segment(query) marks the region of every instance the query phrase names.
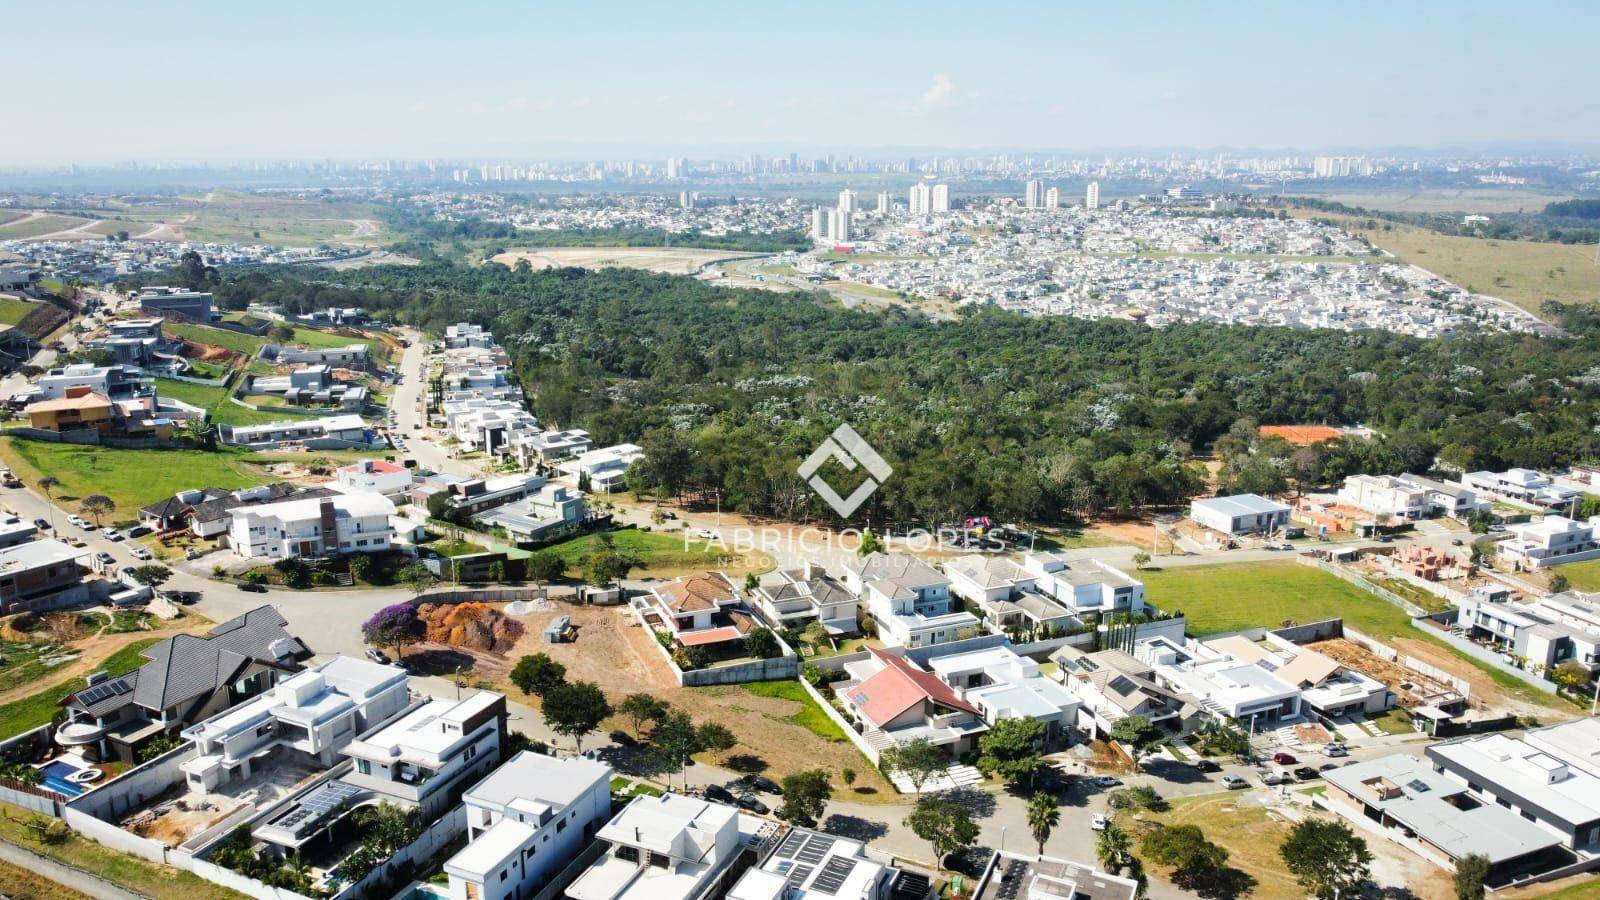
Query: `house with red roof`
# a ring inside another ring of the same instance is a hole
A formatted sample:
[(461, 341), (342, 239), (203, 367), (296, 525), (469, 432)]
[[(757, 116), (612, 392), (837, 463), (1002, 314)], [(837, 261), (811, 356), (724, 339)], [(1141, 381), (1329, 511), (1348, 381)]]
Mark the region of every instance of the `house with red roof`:
[(643, 600), (646, 618), (661, 626), (677, 645), (686, 648), (698, 648), (714, 659), (742, 655), (744, 638), (760, 624), (745, 603), (732, 581), (722, 572), (707, 571), (656, 585)]
[(867, 659), (846, 663), (847, 679), (831, 685), (837, 699), (872, 751), (874, 763), (881, 751), (922, 737), (947, 752), (953, 759), (977, 748), (978, 736), (989, 730), (981, 711), (935, 674), (894, 653), (869, 646)]

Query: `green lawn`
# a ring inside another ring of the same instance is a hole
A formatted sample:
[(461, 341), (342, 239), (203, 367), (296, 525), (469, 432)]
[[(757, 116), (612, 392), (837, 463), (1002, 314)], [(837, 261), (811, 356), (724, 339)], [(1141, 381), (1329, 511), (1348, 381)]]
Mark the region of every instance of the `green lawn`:
[(60, 862), (90, 872), (140, 895), (161, 900), (246, 900), (244, 895), (200, 878), (192, 873), (161, 865), (111, 849), (75, 833), (70, 833), (62, 843), (44, 844), (26, 824), (40, 817), (11, 805), (0, 803), (0, 837)]
[(845, 741), (846, 737), (841, 729), (819, 706), (797, 681), (767, 681), (747, 683), (740, 686), (747, 692), (757, 696), (789, 700), (801, 705), (801, 709), (787, 717), (787, 720), (807, 729), (823, 739), (832, 742)]
[(290, 414), (254, 410), (229, 401), (229, 388), (201, 385), (158, 377), (153, 381), (158, 394), (188, 403), (209, 411), (212, 423), (238, 425), (261, 424), (291, 418)]
[[(180, 490), (213, 486), (230, 489), (262, 484), (264, 477), (247, 465), (257, 458), (247, 452), (230, 449), (213, 453), (195, 450), (159, 449), (135, 450), (63, 444), (7, 438), (0, 439), (0, 456), (28, 485), (35, 485), (44, 474), (54, 475), (61, 483), (53, 490), (55, 497), (81, 498), (95, 492), (108, 495), (117, 506), (109, 518), (112, 522), (133, 519), (138, 508), (171, 496)], [(63, 504), (67, 509), (75, 505), (70, 501)]]
[(39, 305), (14, 297), (7, 296), (0, 299), (0, 324), (16, 326), (30, 312)]
[[(59, 701), (84, 686), (80, 680), (72, 679), (16, 701), (0, 706), (0, 740), (12, 737), (51, 722), (59, 709)], [(119, 675), (140, 667), (145, 661), (139, 652), (162, 639), (150, 638), (132, 643), (108, 657), (101, 668), (113, 675)]]
[[(624, 529), (608, 533), (617, 551), (636, 555), (643, 563), (642, 572), (654, 569), (685, 569), (700, 566), (713, 566), (722, 561), (717, 552), (704, 550), (702, 542), (690, 539), (686, 545), (684, 537), (634, 529)], [(594, 533), (573, 538), (539, 549), (556, 553), (568, 564), (569, 570), (575, 570), (584, 556), (594, 553), (601, 547), (599, 536)]]
[(1590, 560), (1562, 565), (1550, 569), (1551, 573), (1563, 575), (1572, 589), (1584, 592), (1591, 592), (1600, 591), (1600, 560)]
[(66, 230), (86, 224), (88, 220), (80, 218), (49, 214), (27, 221), (19, 221), (0, 227), (0, 240), (29, 238)]
[(44, 663), (45, 656), (75, 658), (79, 655), (77, 651), (63, 648), (59, 645), (0, 641), (0, 655), (5, 661), (0, 667), (0, 691), (8, 691), (29, 683), (44, 680), (55, 667)]
[(164, 327), (167, 333), (179, 336), (193, 342), (215, 346), (246, 355), (253, 355), (265, 342), (264, 338), (229, 330), (194, 324), (167, 322)]
[(1277, 628), (1286, 619), (1303, 625), (1336, 617), (1357, 630), (1380, 640), (1400, 636), (1433, 643), (1484, 672), (1501, 688), (1523, 700), (1561, 710), (1571, 710), (1561, 700), (1537, 690), (1508, 673), (1478, 661), (1410, 624), (1410, 619), (1400, 607), (1318, 569), (1286, 560), (1250, 563), (1147, 569), (1136, 574), (1146, 584), (1148, 601), (1164, 611), (1185, 613), (1190, 633), (1200, 636), (1255, 627)]

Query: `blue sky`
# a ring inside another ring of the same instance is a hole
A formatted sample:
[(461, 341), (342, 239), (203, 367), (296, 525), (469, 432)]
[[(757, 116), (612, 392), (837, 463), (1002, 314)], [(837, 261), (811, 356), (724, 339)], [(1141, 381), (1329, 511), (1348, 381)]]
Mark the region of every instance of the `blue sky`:
[(0, 163), (176, 158), (473, 157), (655, 153), (729, 145), (731, 149), (927, 147), (1083, 148), (1152, 146), (1325, 148), (1500, 141), (1600, 142), (1600, 63), (1594, 50), (1600, 3), (1146, 3), (1119, 10), (1068, 3), (699, 3), (695, 2), (485, 3), (77, 3), (0, 0), (10, 54), (5, 69), (6, 126), (0, 128)]

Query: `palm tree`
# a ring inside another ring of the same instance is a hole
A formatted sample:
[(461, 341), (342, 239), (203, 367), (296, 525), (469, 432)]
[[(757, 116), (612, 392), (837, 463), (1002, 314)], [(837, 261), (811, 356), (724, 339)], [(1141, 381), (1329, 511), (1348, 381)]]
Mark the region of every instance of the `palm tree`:
[(1043, 856), (1045, 844), (1060, 820), (1060, 811), (1054, 797), (1047, 791), (1039, 791), (1033, 795), (1027, 806), (1027, 818), (1032, 835), (1037, 842), (1039, 855)]
[(1108, 822), (1101, 832), (1097, 842), (1096, 855), (1103, 869), (1108, 872), (1116, 873), (1126, 861), (1131, 849), (1131, 841), (1127, 833), (1114, 822)]

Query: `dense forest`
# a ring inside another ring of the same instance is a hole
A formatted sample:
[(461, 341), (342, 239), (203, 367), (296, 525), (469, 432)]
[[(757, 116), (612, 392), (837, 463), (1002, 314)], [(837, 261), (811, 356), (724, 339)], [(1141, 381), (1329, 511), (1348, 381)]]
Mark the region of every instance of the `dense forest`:
[[(941, 324), (909, 311), (848, 311), (823, 295), (726, 289), (688, 278), (619, 269), (515, 272), (502, 266), (425, 265), (354, 270), (258, 269), (235, 273), (200, 272), (229, 309), (257, 299), (297, 310), (349, 304), (434, 331), (462, 319), (490, 327), (507, 347), (537, 414), (550, 425), (588, 428), (599, 442), (636, 441), (650, 453), (636, 480), (668, 492), (719, 492), (727, 507), (794, 518), (830, 516), (793, 473), (796, 465), (840, 422), (850, 422), (896, 469), (859, 517), (875, 523), (942, 523), (962, 515), (987, 514), (1010, 520), (1059, 521), (1098, 511), (1182, 502), (1204, 485), (1195, 454), (1217, 452), (1227, 486), (1263, 490), (1334, 483), (1348, 473), (1428, 470), (1437, 458), (1455, 467), (1551, 466), (1595, 457), (1600, 449), (1600, 318), (1584, 309), (1554, 309), (1573, 336), (1478, 335), (1428, 341), (1377, 331), (1350, 332), (1194, 324), (1152, 329), (1127, 322), (1031, 317), (989, 310)], [(1346, 439), (1309, 452), (1253, 439), (1252, 422), (1366, 424), (1382, 436), (1377, 440)], [(853, 478), (835, 470), (831, 482), (848, 492)]]
[(518, 247), (566, 247), (570, 246), (649, 247), (674, 246), (752, 252), (779, 252), (809, 248), (812, 242), (804, 231), (791, 230), (761, 234), (745, 233), (709, 235), (696, 232), (670, 233), (660, 228), (578, 228), (558, 230), (520, 230), (505, 222), (494, 222), (472, 217), (455, 220), (438, 219), (426, 208), (395, 203), (386, 210), (386, 223), (390, 229), (404, 238), (397, 250), (425, 257), (441, 254), (464, 258), (468, 255), (470, 242), (487, 242), (490, 246), (484, 255)]

